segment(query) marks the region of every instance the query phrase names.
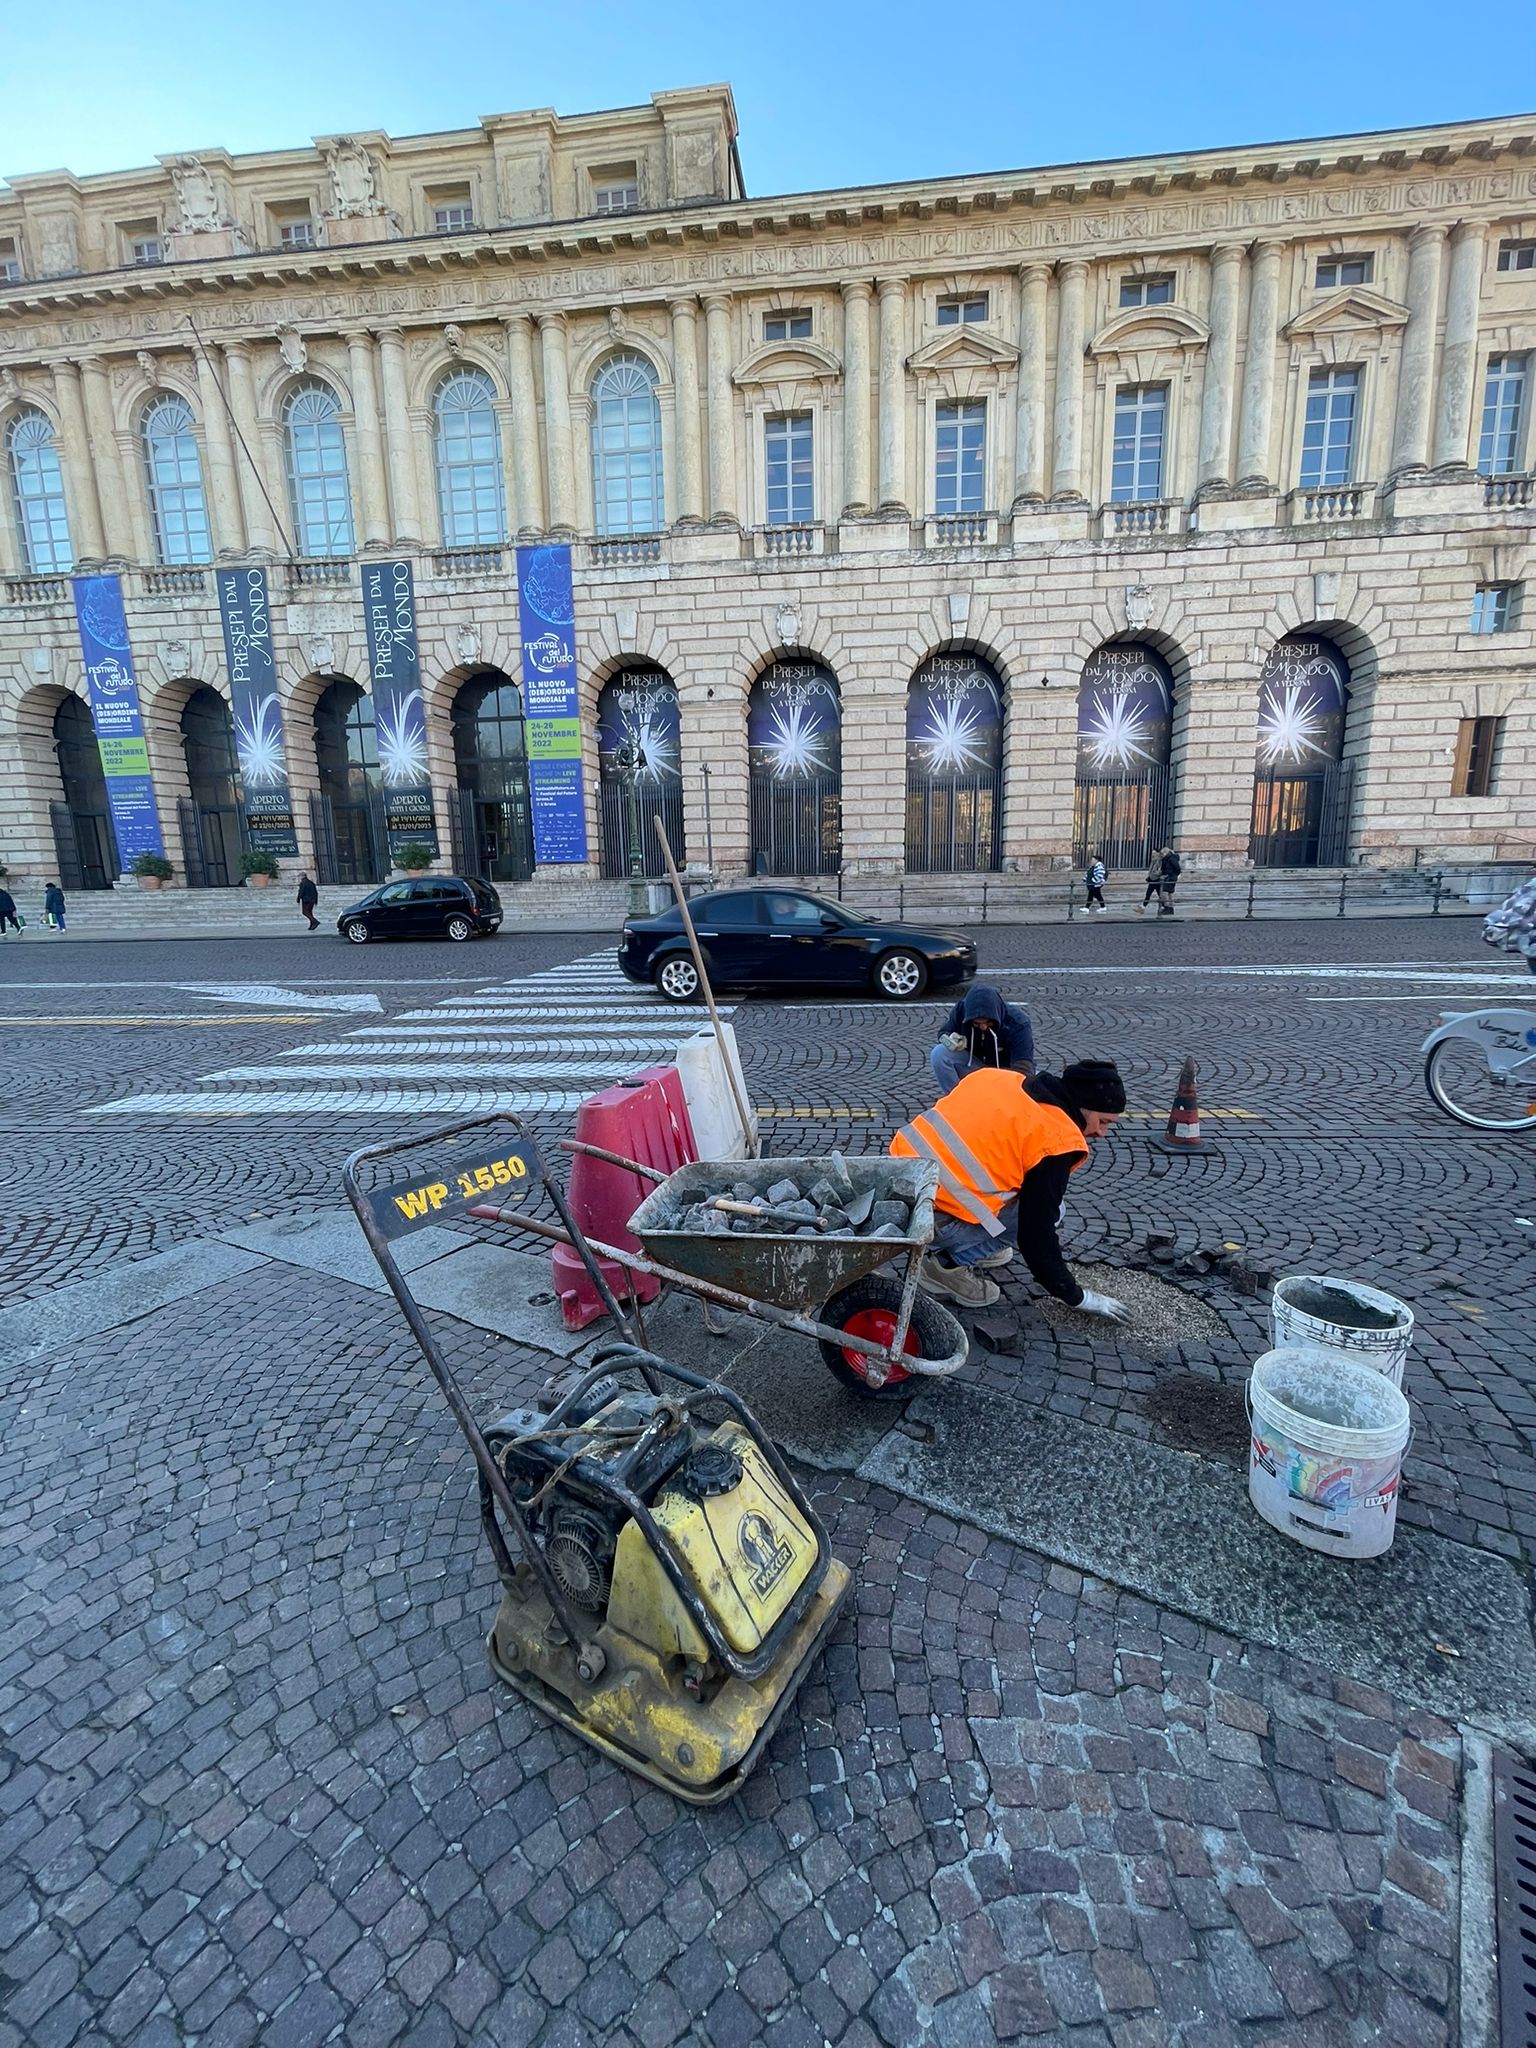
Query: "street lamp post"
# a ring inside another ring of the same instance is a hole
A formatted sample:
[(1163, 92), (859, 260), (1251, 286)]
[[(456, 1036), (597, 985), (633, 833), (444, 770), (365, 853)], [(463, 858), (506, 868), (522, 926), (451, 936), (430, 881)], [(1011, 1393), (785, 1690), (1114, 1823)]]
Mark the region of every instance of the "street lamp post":
[(641, 825), (639, 791), (641, 755), (638, 745), (632, 739), (621, 748), (619, 759), (625, 782), (628, 823), (629, 913), (633, 918), (646, 915), (648, 906), (641, 847)]

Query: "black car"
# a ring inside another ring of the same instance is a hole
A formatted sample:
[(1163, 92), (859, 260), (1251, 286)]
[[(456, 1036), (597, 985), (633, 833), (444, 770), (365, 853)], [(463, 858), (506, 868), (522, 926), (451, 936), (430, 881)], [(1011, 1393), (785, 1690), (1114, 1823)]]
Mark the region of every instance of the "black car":
[(387, 882), (338, 916), (337, 929), (356, 945), (373, 938), (447, 938), (457, 941), (494, 934), (502, 923), (502, 908), (498, 892), (484, 881), (450, 876), (426, 876)]
[[(713, 984), (772, 988), (795, 984), (881, 995), (894, 1000), (916, 998), (927, 988), (967, 983), (976, 972), (976, 943), (964, 934), (920, 929), (879, 921), (841, 904), (800, 889), (759, 885), (711, 893), (691, 900), (689, 908)], [(686, 1002), (699, 995), (699, 978), (676, 906), (657, 916), (626, 921), (617, 958), (621, 970), (630, 981), (652, 983), (671, 1001)]]

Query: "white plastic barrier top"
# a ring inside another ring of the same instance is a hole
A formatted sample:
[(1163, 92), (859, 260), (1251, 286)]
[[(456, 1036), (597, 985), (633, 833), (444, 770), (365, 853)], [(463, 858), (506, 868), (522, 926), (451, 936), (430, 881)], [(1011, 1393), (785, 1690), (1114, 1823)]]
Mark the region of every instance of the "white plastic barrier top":
[(703, 1030), (678, 1045), (675, 1056), (700, 1160), (720, 1160), (749, 1157), (756, 1149), (758, 1121), (746, 1084), (732, 1025), (722, 1022), (721, 1034), (742, 1101), (746, 1103), (752, 1126), (750, 1134), (743, 1132), (720, 1044), (713, 1029)]

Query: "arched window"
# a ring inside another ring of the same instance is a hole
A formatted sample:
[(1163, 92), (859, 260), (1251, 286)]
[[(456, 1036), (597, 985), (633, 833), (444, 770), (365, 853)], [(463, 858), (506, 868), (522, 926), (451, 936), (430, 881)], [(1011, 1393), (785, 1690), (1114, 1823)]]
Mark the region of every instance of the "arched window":
[(531, 804), (523, 704), (517, 685), (501, 671), (485, 670), (470, 677), (460, 689), (453, 704), (451, 721), (457, 776), (457, 847), (454, 861), (459, 870), (493, 881), (523, 881), (532, 877), (534, 862)]
[(30, 407), (18, 413), (10, 423), (6, 436), (13, 495), (26, 569), (33, 575), (68, 574), (74, 562), (61, 469), (52, 424), (42, 412)]
[(302, 557), (348, 556), (354, 550), (353, 523), (347, 461), (338, 400), (331, 389), (315, 379), (296, 386), (286, 399), (283, 412), (286, 457), (297, 548)]
[(600, 535), (659, 531), (665, 523), (660, 409), (654, 369), (645, 358), (631, 351), (612, 356), (601, 368), (593, 384), (592, 452), (595, 523)]
[(627, 669), (612, 677), (601, 689), (597, 706), (603, 873), (611, 878), (629, 875), (632, 849), (638, 847), (642, 872), (655, 877), (664, 873), (662, 851), (650, 819), (659, 814), (678, 862), (686, 860), (680, 753), (680, 714), (677, 690), (669, 674), (655, 667)]
[(491, 379), (480, 369), (462, 369), (448, 376), (438, 387), (434, 399), (435, 433), (439, 504), (443, 543), (448, 546), (498, 545), (507, 537), (500, 438)]
[(841, 716), (838, 684), (831, 670), (817, 661), (793, 658), (773, 663), (758, 676), (749, 691), (747, 723), (751, 857), (753, 873), (784, 877), (838, 872), (841, 862)]
[(1081, 863), (1096, 854), (1110, 869), (1144, 867), (1155, 849), (1168, 843), (1173, 680), (1166, 663), (1151, 646), (1124, 641), (1100, 647), (1085, 662), (1079, 690), (1074, 818), (1074, 858)]
[(937, 654), (922, 664), (908, 685), (906, 867), (909, 873), (996, 870), (1001, 860), (1003, 693), (1000, 678), (986, 661), (966, 651)]
[(199, 454), (191, 409), (183, 398), (169, 394), (151, 403), (144, 413), (141, 430), (146, 472), (159, 558), (163, 564), (205, 563), (212, 557)]
[(1249, 857), (1260, 866), (1311, 867), (1341, 865), (1347, 856), (1353, 763), (1343, 758), (1350, 669), (1333, 642), (1302, 632), (1278, 642), (1265, 661), (1260, 681), (1257, 755)]

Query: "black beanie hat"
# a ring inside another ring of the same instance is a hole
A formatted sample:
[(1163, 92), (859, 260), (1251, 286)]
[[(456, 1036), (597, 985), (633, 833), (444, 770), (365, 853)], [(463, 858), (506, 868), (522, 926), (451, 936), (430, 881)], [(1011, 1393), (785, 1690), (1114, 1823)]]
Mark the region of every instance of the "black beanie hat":
[(1117, 1115), (1125, 1111), (1127, 1099), (1123, 1082), (1115, 1063), (1104, 1060), (1089, 1059), (1076, 1061), (1066, 1066), (1061, 1074), (1061, 1085), (1070, 1102), (1079, 1113), (1092, 1111)]

